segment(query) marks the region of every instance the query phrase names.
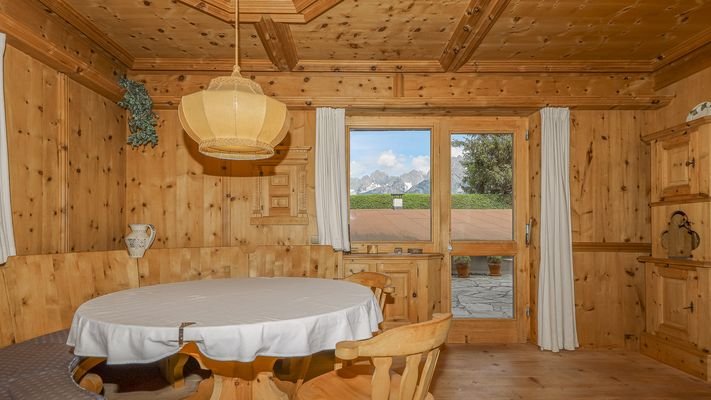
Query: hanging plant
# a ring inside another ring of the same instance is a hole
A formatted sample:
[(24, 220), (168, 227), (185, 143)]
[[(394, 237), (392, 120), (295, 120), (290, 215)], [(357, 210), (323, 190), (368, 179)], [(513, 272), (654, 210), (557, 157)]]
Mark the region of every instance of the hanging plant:
[(158, 144), (158, 138), (155, 127), (157, 123), (158, 116), (153, 112), (153, 102), (145, 87), (142, 83), (123, 77), (119, 79), (119, 86), (126, 90), (123, 98), (117, 103), (121, 107), (130, 111), (129, 123), (129, 128), (131, 133), (128, 137), (127, 141), (133, 148), (143, 146), (150, 143), (153, 148)]

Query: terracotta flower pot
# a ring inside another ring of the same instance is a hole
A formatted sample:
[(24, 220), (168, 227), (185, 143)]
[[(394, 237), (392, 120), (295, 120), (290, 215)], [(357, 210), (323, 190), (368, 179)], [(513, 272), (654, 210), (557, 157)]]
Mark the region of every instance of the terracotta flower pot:
[(457, 276), (460, 278), (465, 278), (469, 277), (470, 272), (469, 271), (469, 265), (466, 263), (457, 263), (456, 266)]
[(489, 271), (489, 275), (492, 276), (501, 276), (501, 263), (489, 263), (488, 265)]

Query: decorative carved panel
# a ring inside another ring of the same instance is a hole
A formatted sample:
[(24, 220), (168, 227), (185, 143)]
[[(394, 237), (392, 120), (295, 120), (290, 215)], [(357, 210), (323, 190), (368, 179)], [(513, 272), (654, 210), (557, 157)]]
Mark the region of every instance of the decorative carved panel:
[(692, 224), (689, 220), (687, 214), (682, 211), (675, 211), (671, 216), (668, 225), (668, 229), (662, 233), (662, 246), (667, 249), (669, 258), (692, 258), (692, 251), (698, 247), (700, 243), (700, 235), (691, 228)]
[(254, 225), (272, 224), (277, 225), (308, 225), (306, 187), (306, 171), (310, 147), (277, 147), (275, 156), (255, 163), (255, 173), (258, 177), (255, 181), (252, 215), (250, 223)]

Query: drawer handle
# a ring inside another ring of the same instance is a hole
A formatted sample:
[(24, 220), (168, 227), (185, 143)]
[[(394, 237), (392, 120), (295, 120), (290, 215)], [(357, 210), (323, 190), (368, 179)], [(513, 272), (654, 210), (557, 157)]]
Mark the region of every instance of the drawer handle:
[(417, 293), (415, 292), (413, 292), (412, 297), (415, 298), (417, 297)]
[(690, 310), (691, 313), (695, 312), (694, 311), (694, 305), (693, 300), (688, 307), (682, 307), (684, 308), (681, 308), (686, 310), (686, 309)]
[(685, 163), (687, 167), (690, 166), (695, 167), (695, 158), (693, 158), (689, 161), (685, 161), (687, 162)]

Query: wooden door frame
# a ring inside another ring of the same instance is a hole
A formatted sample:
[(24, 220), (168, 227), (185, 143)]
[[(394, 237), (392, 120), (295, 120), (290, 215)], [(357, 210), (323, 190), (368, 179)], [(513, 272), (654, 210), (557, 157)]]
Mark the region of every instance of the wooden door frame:
[[(525, 135), (528, 128), (527, 118), (511, 117), (474, 117), (468, 118), (449, 119), (441, 123), (441, 134), (435, 136), (435, 148), (439, 149), (440, 169), (437, 174), (441, 183), (439, 192), (441, 241), (440, 248), (444, 254), (442, 273), (442, 309), (447, 312), (451, 311), (451, 270), (451, 255), (515, 255), (514, 276), (514, 310), (515, 318), (510, 320), (484, 319), (455, 319), (447, 341), (451, 343), (522, 343), (527, 341), (530, 329), (529, 317), (527, 311), (530, 306), (529, 267), (528, 249), (525, 240), (525, 225), (530, 218), (529, 201), (529, 147)], [(450, 140), (453, 133), (513, 133), (514, 141), (514, 241), (501, 241), (451, 242), (451, 185)]]

